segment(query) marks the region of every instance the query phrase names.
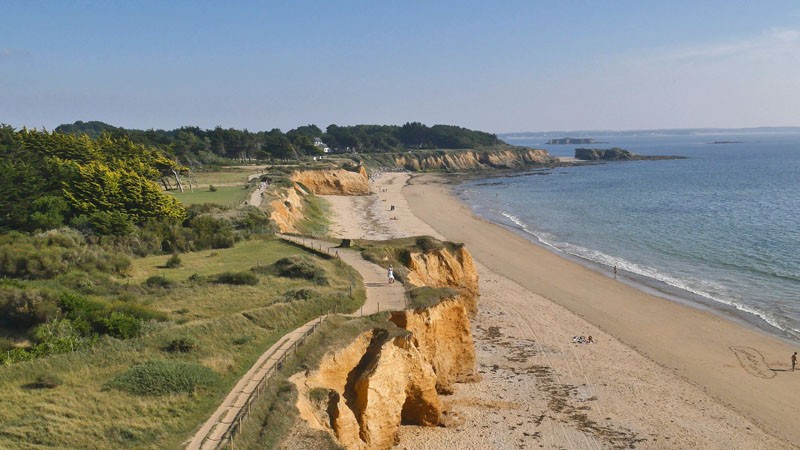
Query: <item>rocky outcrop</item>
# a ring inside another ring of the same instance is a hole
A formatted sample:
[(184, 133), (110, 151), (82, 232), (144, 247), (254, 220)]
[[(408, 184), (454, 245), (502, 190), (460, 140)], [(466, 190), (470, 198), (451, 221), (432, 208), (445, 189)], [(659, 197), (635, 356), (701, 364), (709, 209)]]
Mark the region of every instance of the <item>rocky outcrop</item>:
[(685, 157), (677, 156), (667, 156), (639, 155), (624, 149), (618, 148), (602, 149), (579, 148), (575, 150), (575, 159), (585, 161), (627, 161), (650, 160), (685, 159)]
[(409, 271), (406, 281), (413, 286), (449, 287), (461, 290), (464, 294), (465, 307), (470, 316), (474, 316), (477, 312), (477, 300), (479, 291), (477, 270), (474, 265), (473, 258), (463, 245), (456, 248), (452, 253), (445, 248), (410, 254), (406, 266)]
[(395, 335), (384, 329), (375, 329), (361, 335), (348, 347), (324, 357), (319, 369), (306, 375), (298, 374), (291, 378), (299, 390), (297, 407), (311, 427), (331, 432), (343, 446), (349, 449), (389, 449), (398, 443), (400, 424), (408, 424), (429, 426), (441, 423), (443, 410), (441, 401), (436, 391), (436, 375), (419, 350), (412, 342), (409, 334)]
[(359, 166), (357, 171), (350, 171), (342, 169), (334, 170), (319, 170), (299, 171), (293, 172), (290, 178), (294, 183), (300, 183), (314, 194), (319, 195), (367, 195), (371, 193), (368, 177), (364, 166)]
[(432, 307), (411, 310), (392, 312), (390, 319), (397, 326), (410, 332), (413, 345), (419, 349), (425, 361), (432, 367), (436, 377), (436, 391), (443, 394), (452, 394), (454, 383), (474, 381), (477, 379), (475, 350), (470, 330), (470, 323), (466, 306), (472, 301), (461, 296), (456, 296), (444, 300)]
[(599, 149), (579, 148), (575, 150), (575, 158), (581, 160), (593, 161), (598, 160), (627, 160), (634, 159), (635, 155), (629, 151), (621, 148), (603, 149)]
[(546, 150), (526, 149), (507, 149), (503, 150), (490, 150), (480, 151), (476, 150), (425, 152), (397, 154), (393, 155), (394, 165), (413, 171), (475, 171), (489, 169), (519, 169), (531, 166), (551, 165), (558, 162)]

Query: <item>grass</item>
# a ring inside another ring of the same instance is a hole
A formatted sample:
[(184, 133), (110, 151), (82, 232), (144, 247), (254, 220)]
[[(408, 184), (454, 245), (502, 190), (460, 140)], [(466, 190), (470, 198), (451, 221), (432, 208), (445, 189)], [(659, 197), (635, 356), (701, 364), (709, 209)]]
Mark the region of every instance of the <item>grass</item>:
[[(194, 273), (209, 276), (227, 271), (247, 271), (259, 264), (266, 265), (303, 250), (276, 240), (265, 239), (243, 242), (234, 248), (181, 255), (182, 267), (172, 269), (162, 268), (168, 255), (134, 260), (132, 277), (128, 288), (138, 301), (165, 314), (169, 321), (145, 323), (141, 337), (125, 340), (103, 338), (90, 349), (0, 367), (0, 448), (141, 448), (146, 449), (183, 448), (183, 443), (217, 406), (241, 375), (245, 373), (260, 354), (287, 332), (332, 309), (356, 311), (365, 298), (363, 289), (355, 289), (353, 299), (347, 296), (351, 274), (362, 287), (359, 275), (337, 261), (310, 255), (328, 274), (330, 286), (311, 285), (307, 282), (255, 272), (261, 282), (256, 286), (223, 285), (187, 279)], [(180, 366), (211, 369), (217, 376), (204, 379), (202, 389), (158, 395), (136, 395), (108, 388), (106, 384), (135, 367), (154, 360)], [(147, 288), (140, 285), (148, 278), (159, 274), (175, 283), (168, 288)], [(43, 373), (60, 382), (47, 389), (32, 389)], [(191, 351), (169, 351), (169, 344), (178, 340), (192, 343)], [(311, 287), (315, 295), (294, 298), (292, 293)]]
[(217, 170), (211, 171), (194, 171), (195, 181), (198, 186), (207, 188), (208, 185), (223, 186), (234, 184), (238, 184), (242, 186), (247, 183), (248, 176), (259, 173), (264, 166), (243, 167), (241, 166), (221, 167)]
[(233, 186), (224, 186), (216, 187), (216, 191), (211, 191), (208, 184), (202, 184), (192, 192), (187, 189), (183, 192), (175, 191), (169, 191), (169, 193), (187, 206), (197, 204), (212, 203), (225, 206), (238, 206), (249, 197), (250, 189), (245, 189), (246, 182), (239, 185)]

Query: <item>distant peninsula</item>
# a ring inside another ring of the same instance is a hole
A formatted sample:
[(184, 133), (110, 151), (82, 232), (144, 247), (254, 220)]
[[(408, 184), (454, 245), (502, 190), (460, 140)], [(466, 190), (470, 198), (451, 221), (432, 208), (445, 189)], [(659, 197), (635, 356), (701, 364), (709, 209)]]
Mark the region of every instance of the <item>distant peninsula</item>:
[(625, 149), (615, 147), (610, 149), (601, 149), (579, 148), (575, 150), (575, 159), (579, 161), (621, 161), (646, 160), (686, 159), (682, 156), (651, 156), (639, 155)]
[(557, 138), (548, 140), (544, 145), (566, 145), (581, 144), (579, 145), (587, 144), (591, 144), (598, 143), (592, 138), (574, 138), (567, 137), (563, 138)]
[(744, 143), (741, 141), (716, 141), (712, 142), (708, 142), (707, 144), (713, 145), (726, 144), (737, 144)]

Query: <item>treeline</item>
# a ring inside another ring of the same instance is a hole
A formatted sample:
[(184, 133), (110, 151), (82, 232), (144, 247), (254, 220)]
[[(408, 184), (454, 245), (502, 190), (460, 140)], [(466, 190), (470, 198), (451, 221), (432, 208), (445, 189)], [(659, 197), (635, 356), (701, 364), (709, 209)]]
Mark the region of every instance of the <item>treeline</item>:
[(347, 126), (329, 125), (324, 132), (314, 124), (295, 128), (285, 133), (278, 129), (257, 132), (218, 127), (211, 130), (204, 130), (197, 127), (184, 127), (173, 130), (139, 130), (119, 128), (100, 122), (78, 122), (57, 127), (55, 131), (60, 133), (85, 134), (93, 138), (105, 133), (115, 137), (125, 137), (136, 143), (160, 148), (172, 156), (188, 163), (224, 163), (224, 160), (283, 159), (321, 155), (325, 146), (334, 152), (384, 152), (411, 149), (460, 149), (489, 147), (501, 142), (496, 135), (449, 125), (436, 125), (429, 127), (418, 122), (408, 123), (402, 126), (388, 125), (365, 125)]
[(83, 134), (77, 135), (31, 130), (14, 131), (10, 126), (0, 126), (0, 231), (14, 230), (23, 231), (49, 230), (67, 225), (80, 229), (90, 229), (99, 234), (125, 235), (129, 233), (134, 225), (143, 223), (150, 219), (183, 219), (187, 216), (184, 207), (174, 198), (162, 192), (156, 182), (160, 177), (180, 171), (182, 167), (156, 149), (135, 143), (126, 137), (115, 138), (105, 133), (93, 139)]

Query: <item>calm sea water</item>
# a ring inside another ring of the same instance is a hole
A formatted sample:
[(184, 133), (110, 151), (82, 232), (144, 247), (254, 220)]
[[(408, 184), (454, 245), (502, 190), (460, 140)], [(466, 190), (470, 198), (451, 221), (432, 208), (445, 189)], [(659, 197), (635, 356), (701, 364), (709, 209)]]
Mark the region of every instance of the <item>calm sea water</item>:
[[(800, 133), (778, 133), (591, 136), (607, 143), (586, 146), (596, 148), (621, 147), (640, 154), (679, 155), (689, 159), (657, 161), (622, 162), (534, 171), (514, 176), (479, 180), (462, 184), (457, 193), (481, 216), (514, 229), (535, 241), (608, 273), (615, 264), (620, 271), (620, 279), (669, 298), (720, 311), (800, 343)], [(557, 156), (572, 156), (575, 146), (547, 146), (544, 139), (508, 140), (513, 144), (544, 148)], [(711, 141), (741, 141), (741, 143), (709, 145)]]

